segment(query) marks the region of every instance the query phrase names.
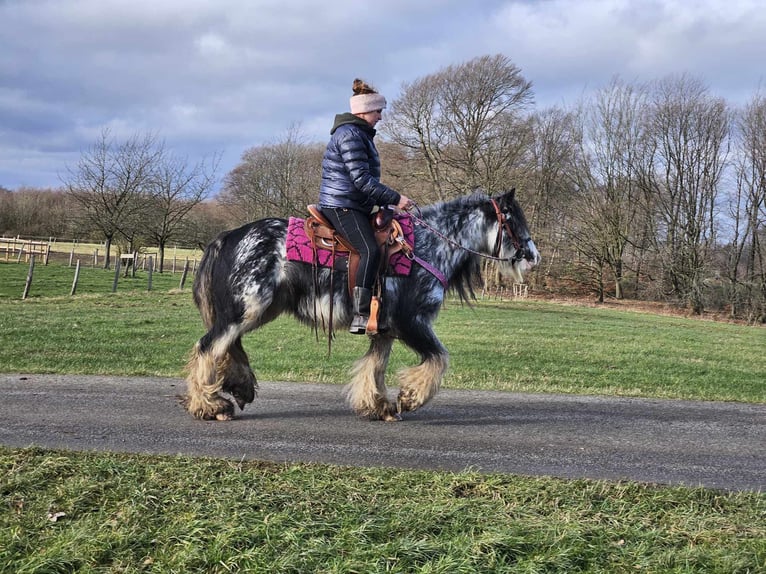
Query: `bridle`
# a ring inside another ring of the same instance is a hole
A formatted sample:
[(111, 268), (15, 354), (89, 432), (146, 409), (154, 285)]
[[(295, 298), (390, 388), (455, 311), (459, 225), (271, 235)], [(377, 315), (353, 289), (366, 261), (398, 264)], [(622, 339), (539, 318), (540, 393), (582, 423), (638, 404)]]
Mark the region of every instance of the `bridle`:
[[(530, 240), (528, 237), (522, 240), (510, 225), (504, 213), (503, 213), (495, 199), (490, 199), (494, 208), (498, 224), (498, 232), (492, 256), (464, 246), (452, 239), (448, 237), (422, 219), (422, 213), (418, 205), (412, 202), (413, 206), (410, 211), (410, 215), (415, 223), (425, 228), (451, 245), (467, 252), (489, 260), (507, 262), (517, 262), (523, 260), (528, 251), (527, 246)], [(499, 256), (502, 246), (502, 240), (503, 232), (507, 233), (511, 240), (515, 248), (515, 252), (513, 256), (509, 258)], [(415, 215), (411, 210), (415, 211), (420, 215)]]
[(511, 226), (495, 199), (490, 199), (495, 211), (498, 224), (498, 232), (493, 253), (493, 257), (501, 261), (499, 256), (502, 246), (502, 235), (504, 230), (508, 234), (514, 246), (515, 250), (513, 257), (502, 260), (521, 261), (526, 255), (529, 238), (521, 240)]

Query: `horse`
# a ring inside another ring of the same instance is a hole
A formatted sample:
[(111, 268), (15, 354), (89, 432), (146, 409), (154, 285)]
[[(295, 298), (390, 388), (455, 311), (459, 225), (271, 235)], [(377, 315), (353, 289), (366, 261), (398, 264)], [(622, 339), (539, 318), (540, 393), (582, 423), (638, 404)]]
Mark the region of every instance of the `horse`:
[[(426, 206), (414, 213), (415, 261), (408, 275), (385, 277), (383, 298), (388, 329), (369, 336), (369, 350), (353, 365), (351, 381), (344, 390), (347, 403), (358, 416), (372, 420), (394, 421), (428, 403), (437, 392), (449, 363), (449, 353), (431, 328), (448, 290), (457, 294), (462, 302), (476, 297), (472, 285), (480, 278), (481, 258), (496, 259), (502, 273), (522, 283), (524, 275), (541, 260), (529, 231), (524, 213), (515, 197), (515, 188), (492, 198), (482, 191)], [(193, 286), (193, 297), (207, 331), (194, 345), (187, 367), (187, 392), (181, 402), (194, 418), (206, 420), (230, 420), (236, 414), (232, 398), (241, 410), (255, 399), (258, 384), (242, 344), (242, 336), (287, 313), (308, 326), (329, 326), (331, 333), (351, 325), (352, 302), (346, 282), (347, 272), (290, 260), (286, 258), (287, 220), (280, 218), (265, 218), (219, 235), (205, 248)], [(399, 372), (399, 392), (395, 401), (389, 400), (385, 383), (387, 365), (395, 339), (400, 341), (419, 355), (420, 363)]]

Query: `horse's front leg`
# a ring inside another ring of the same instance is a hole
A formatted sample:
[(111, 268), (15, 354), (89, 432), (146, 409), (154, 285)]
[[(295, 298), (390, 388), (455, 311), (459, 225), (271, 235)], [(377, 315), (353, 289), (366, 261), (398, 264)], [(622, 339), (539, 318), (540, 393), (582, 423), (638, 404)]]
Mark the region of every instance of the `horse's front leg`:
[(401, 413), (416, 410), (431, 400), (440, 388), (441, 382), (449, 364), (449, 354), (428, 325), (421, 325), (420, 328), (410, 330), (401, 340), (421, 356), (421, 361), (418, 365), (410, 368), (404, 369), (399, 373), (400, 389), (397, 400), (397, 412)]
[(395, 421), (399, 419), (395, 407), (388, 399), (385, 381), (385, 374), (393, 343), (393, 338), (378, 335), (371, 338), (371, 344), (366, 354), (356, 362), (352, 372), (352, 381), (345, 389), (346, 397), (349, 405), (358, 415), (375, 420)]

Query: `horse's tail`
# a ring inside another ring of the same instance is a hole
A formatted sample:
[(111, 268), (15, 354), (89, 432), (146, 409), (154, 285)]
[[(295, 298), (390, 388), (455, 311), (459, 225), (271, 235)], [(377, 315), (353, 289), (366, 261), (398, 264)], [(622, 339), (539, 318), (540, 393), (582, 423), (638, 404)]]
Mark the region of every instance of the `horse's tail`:
[(222, 246), (222, 242), (219, 236), (206, 247), (193, 283), (193, 299), (199, 311), (206, 329), (212, 328), (215, 320), (215, 310), (213, 300), (213, 272), (216, 262), (219, 257)]

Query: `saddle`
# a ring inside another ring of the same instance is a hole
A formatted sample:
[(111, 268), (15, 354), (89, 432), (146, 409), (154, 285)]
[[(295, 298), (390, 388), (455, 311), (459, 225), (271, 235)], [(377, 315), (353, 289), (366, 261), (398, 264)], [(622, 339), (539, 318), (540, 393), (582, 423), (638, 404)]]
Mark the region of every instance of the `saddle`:
[[(371, 298), (370, 319), (367, 328), (368, 335), (378, 333), (378, 327), (382, 290), (382, 276), (392, 254), (401, 252), (408, 257), (412, 256), (413, 247), (407, 243), (401, 224), (394, 217), (394, 211), (390, 208), (382, 208), (371, 216), (370, 221), (381, 253), (380, 262), (381, 266), (378, 270), (377, 293)], [(338, 233), (322, 213), (318, 204), (307, 205), (309, 216), (305, 219), (304, 230), (315, 254), (314, 261), (317, 262), (316, 253), (318, 249), (330, 250), (333, 269), (336, 254), (348, 255), (348, 291), (351, 296), (355, 286), (356, 272), (360, 263), (360, 253)], [(332, 318), (332, 299), (330, 314)]]
[[(355, 286), (355, 277), (360, 261), (360, 256), (357, 250), (340, 235), (323, 215), (319, 206), (313, 204), (307, 206), (309, 214), (305, 221), (305, 232), (311, 243), (313, 249), (324, 249), (332, 251), (333, 255), (338, 254), (348, 254), (348, 288), (351, 295)], [(401, 224), (394, 217), (394, 211), (390, 208), (382, 208), (371, 216), (371, 223), (381, 254), (381, 267), (380, 274), (387, 264), (390, 256), (401, 251), (408, 257), (412, 254), (412, 246), (407, 243)]]

